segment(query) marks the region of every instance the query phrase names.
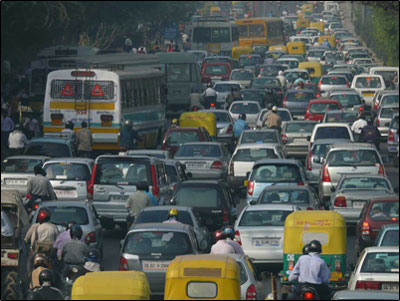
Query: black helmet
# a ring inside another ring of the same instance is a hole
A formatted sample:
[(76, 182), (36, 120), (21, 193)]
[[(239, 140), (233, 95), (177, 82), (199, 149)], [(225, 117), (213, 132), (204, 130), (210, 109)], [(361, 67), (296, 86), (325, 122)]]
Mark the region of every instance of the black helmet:
[(52, 270), (48, 269), (45, 269), (41, 271), (39, 275), (39, 282), (41, 286), (42, 286), (44, 282), (50, 282), (52, 286), (53, 284), (54, 286), (54, 275)]
[(82, 229), (80, 225), (76, 224), (77, 225), (73, 225), (72, 229), (71, 227), (71, 231), (70, 233), (71, 239), (78, 238), (76, 239), (80, 240), (83, 234), (83, 233)]
[(272, 110), (272, 109), (274, 105), (275, 104), (270, 103), (268, 106), (268, 109), (271, 110)]
[(309, 252), (313, 252), (320, 253), (322, 252), (322, 247), (321, 243), (317, 240), (314, 240), (309, 243)]
[(239, 119), (246, 120), (247, 117), (245, 113), (243, 113), (239, 115)]
[(74, 128), (74, 123), (72, 121), (68, 121), (66, 124), (66, 128), (73, 130)]
[(99, 251), (96, 249), (93, 248), (89, 250), (88, 255), (86, 258), (87, 261), (98, 262), (99, 260)]
[(310, 244), (306, 244), (303, 246), (302, 253), (304, 255), (308, 255), (310, 251)]
[(72, 220), (73, 221), (70, 221), (67, 223), (66, 230), (68, 230), (72, 228), (73, 226), (77, 224), (76, 222)]

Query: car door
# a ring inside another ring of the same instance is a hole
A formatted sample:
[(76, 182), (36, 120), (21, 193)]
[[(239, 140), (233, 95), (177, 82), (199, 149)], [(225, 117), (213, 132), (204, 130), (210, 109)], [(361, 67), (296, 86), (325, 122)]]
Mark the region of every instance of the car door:
[(173, 190), (173, 186), (171, 185), (170, 181), (167, 176), (165, 165), (164, 163), (156, 163), (155, 165), (158, 184), (160, 188), (160, 196), (159, 205), (163, 205), (172, 199)]
[(91, 218), (93, 222), (95, 230), (96, 235), (96, 239), (98, 243), (98, 248), (101, 253), (102, 251), (103, 239), (103, 235), (102, 226), (99, 218), (97, 214), (96, 210), (94, 206), (90, 204), (89, 206), (91, 213)]

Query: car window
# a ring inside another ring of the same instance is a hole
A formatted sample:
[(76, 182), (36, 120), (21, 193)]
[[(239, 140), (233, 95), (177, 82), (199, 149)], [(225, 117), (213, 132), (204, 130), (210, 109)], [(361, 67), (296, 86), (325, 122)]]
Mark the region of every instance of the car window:
[(386, 231), (382, 240), (380, 246), (399, 246), (399, 231), (398, 229), (396, 230), (388, 230)]
[(314, 140), (321, 139), (328, 137), (332, 139), (343, 139), (350, 140), (350, 135), (348, 129), (344, 127), (339, 127), (336, 126), (332, 127), (319, 127), (316, 132), (315, 135)]
[(382, 98), (381, 102), (381, 106), (398, 105), (399, 103), (399, 95), (384, 95)]
[(240, 90), (240, 85), (238, 84), (217, 84), (215, 85), (215, 89), (217, 92), (226, 93), (224, 92), (230, 93), (232, 88), (234, 88), (238, 90)]
[(290, 113), (288, 111), (284, 111), (278, 110), (277, 114), (280, 116), (282, 121), (288, 121), (292, 120), (290, 116)]
[(249, 132), (244, 132), (240, 141), (240, 144), (251, 143), (279, 143), (278, 138), (278, 137), (275, 131), (247, 131)]
[(381, 162), (376, 151), (374, 150), (337, 150), (339, 151), (334, 151), (329, 154), (327, 161), (329, 164), (329, 166), (376, 166), (382, 163)]
[(361, 177), (357, 178), (347, 178), (343, 179), (343, 180), (338, 188), (338, 190), (343, 189), (367, 189), (386, 190), (391, 190), (391, 189), (387, 181), (388, 180), (376, 178)]
[(47, 173), (47, 177), (51, 180), (70, 180), (89, 181), (91, 178), (91, 174), (89, 168), (86, 164), (74, 163), (62, 162), (53, 163), (47, 164), (44, 168), (45, 172)]
[(239, 72), (233, 72), (231, 76), (231, 80), (251, 80), (255, 77), (254, 76), (251, 72), (241, 72), (237, 71)]
[(286, 133), (305, 132), (312, 132), (316, 124), (316, 123), (303, 122), (299, 122), (297, 123), (288, 123), (286, 127)]
[(240, 65), (245, 66), (249, 66), (256, 65), (262, 63), (260, 57), (256, 56), (252, 56), (251, 55), (247, 56), (243, 56), (239, 57), (239, 61)]
[(201, 157), (205, 158), (210, 157), (208, 158), (217, 157), (221, 157), (221, 151), (219, 147), (220, 146), (212, 145), (182, 145), (178, 150), (175, 155), (175, 157)]
[[(286, 72), (285, 71), (284, 76), (288, 81), (288, 82), (292, 83), (299, 78), (301, 78), (308, 81), (309, 77), (308, 73), (304, 72), (299, 72), (295, 71), (293, 72)], [(298, 65), (298, 62), (297, 63)]]
[[(375, 74), (381, 75), (384, 79), (384, 81), (389, 83), (393, 80), (394, 76), (394, 74), (396, 74), (398, 78), (398, 72), (396, 71), (374, 71), (374, 75)], [(398, 99), (398, 96), (397, 97)]]
[(330, 77), (323, 77), (321, 81), (322, 85), (346, 85), (346, 79), (343, 77), (332, 76)]
[(397, 117), (399, 116), (395, 117), (392, 121), (390, 125), (390, 128), (395, 129), (397, 130), (399, 127), (399, 117)]
[(177, 183), (179, 180), (179, 178), (175, 167), (170, 165), (166, 165), (166, 171), (168, 176), (172, 183)]
[(332, 96), (329, 98), (337, 100), (341, 105), (343, 107), (347, 108), (352, 107), (356, 105), (361, 105), (362, 103), (360, 96), (352, 94), (337, 94)]
[(293, 182), (297, 183), (302, 181), (301, 175), (298, 167), (294, 165), (288, 164), (271, 164), (267, 165), (263, 165), (259, 166), (254, 169), (251, 177), (251, 181), (261, 182), (267, 183), (272, 182), (276, 183), (283, 182)]
[(36, 142), (34, 143), (28, 144), (27, 149), (25, 153), (25, 155), (39, 156), (60, 157), (69, 157), (71, 156), (70, 149), (67, 144), (55, 143), (48, 143), (44, 142), (38, 143), (40, 142)]
[[(267, 226), (284, 226), (285, 219), (292, 211), (276, 210), (261, 210), (255, 211), (249, 210), (244, 213), (241, 218), (239, 225), (240, 226), (262, 227)], [(257, 242), (252, 241), (254, 245), (257, 246)], [(260, 245), (261, 243), (259, 240), (258, 244)]]
[(268, 191), (264, 193), (263, 193), (262, 197), (259, 202), (260, 203), (264, 204), (265, 203), (287, 203), (306, 204), (310, 203), (309, 198), (309, 192), (305, 190), (293, 190), (287, 191), (283, 190), (281, 191), (277, 190), (275, 191)]
[(279, 86), (280, 84), (279, 80), (276, 78), (258, 78), (260, 79), (255, 79), (252, 83), (252, 87), (257, 88), (261, 88), (266, 85), (274, 85)]
[[(135, 223), (160, 223), (167, 220), (168, 218), (169, 210), (165, 210), (159, 209), (161, 210), (142, 211), (139, 215), (135, 221)], [(193, 226), (193, 222), (190, 214), (186, 211), (178, 210), (178, 219), (181, 223)]]
[(259, 100), (264, 98), (266, 94), (265, 92), (261, 91), (241, 91), (242, 98), (245, 100)]
[(399, 214), (399, 202), (397, 201), (379, 201), (373, 203), (370, 210), (368, 214), (371, 219), (375, 221), (389, 221), (398, 220)]
[(230, 113), (220, 112), (213, 112), (216, 117), (217, 124), (219, 122), (229, 122), (227, 123), (231, 122), (231, 120), (229, 114)]
[(254, 162), (261, 159), (274, 159), (279, 157), (275, 154), (275, 153), (274, 149), (269, 149), (263, 148), (265, 149), (239, 149), (236, 153), (232, 160), (235, 161), (250, 162)]
[[(67, 206), (53, 207), (55, 206), (47, 206), (47, 208), (51, 214), (50, 222), (56, 225), (61, 225), (66, 226), (69, 221), (74, 220), (77, 224), (82, 225), (89, 225), (89, 220), (88, 215), (86, 209), (81, 207)], [(38, 220), (35, 221), (38, 222)]]
[(287, 102), (309, 102), (314, 96), (315, 95), (311, 92), (309, 93), (303, 92), (297, 92), (293, 93), (288, 93), (286, 99)]
[(242, 262), (238, 261), (237, 262), (240, 268), (240, 284), (243, 285), (246, 281), (247, 283), (248, 276), (247, 278), (247, 273), (245, 267), (244, 267)]
[(397, 108), (382, 108), (380, 115), (380, 118), (386, 118), (391, 119), (393, 117), (394, 113), (398, 113), (399, 109)]
[(159, 253), (165, 255), (177, 255), (192, 254), (193, 252), (192, 246), (189, 238), (187, 234), (180, 232), (158, 231), (144, 231), (140, 232), (135, 232), (128, 235), (124, 249), (124, 253), (139, 255), (147, 255), (151, 253)]
[(167, 145), (174, 146), (185, 143), (190, 142), (195, 142), (200, 141), (200, 138), (198, 132), (194, 131), (173, 131), (168, 134), (168, 136), (166, 142)]
[(255, 114), (259, 113), (260, 109), (259, 108), (256, 104), (252, 103), (235, 103), (232, 105), (231, 112), (234, 114), (246, 113), (247, 114)]
[(359, 77), (356, 79), (355, 86), (357, 88), (382, 88), (382, 84), (381, 83), (380, 78), (374, 77)]
[(326, 118), (326, 122), (342, 122), (353, 123), (357, 118), (359, 114), (357, 111), (351, 111), (345, 112), (347, 111), (343, 111), (339, 112), (327, 112)]
[(22, 158), (18, 159), (6, 159), (2, 161), (1, 168), (1, 172), (8, 173), (34, 173), (34, 167), (37, 165), (41, 165), (43, 164), (42, 160), (34, 159), (25, 159)]
[(362, 265), (360, 272), (363, 273), (399, 273), (399, 253), (389, 252), (375, 252), (366, 254), (365, 258)]
[(228, 72), (227, 70), (227, 66), (223, 65), (207, 65), (205, 69), (204, 75), (224, 75)]
[(212, 187), (205, 187), (203, 186), (199, 187), (189, 186), (179, 188), (174, 199), (176, 204), (180, 206), (197, 207), (219, 207), (220, 200), (219, 194), (217, 189)]
[(309, 108), (309, 112), (312, 114), (323, 114), (328, 110), (334, 110), (338, 109), (338, 105), (335, 103), (312, 103)]

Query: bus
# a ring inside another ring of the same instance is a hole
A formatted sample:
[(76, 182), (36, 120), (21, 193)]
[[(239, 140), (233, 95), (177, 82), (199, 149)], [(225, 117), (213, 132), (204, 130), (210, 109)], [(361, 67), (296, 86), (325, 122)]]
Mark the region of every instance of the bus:
[(152, 68), (138, 68), (128, 71), (111, 71), (99, 69), (69, 69), (54, 71), (49, 73), (46, 86), (43, 123), (45, 136), (60, 137), (60, 133), (67, 121), (72, 121), (75, 125), (74, 131), (80, 130), (81, 122), (86, 122), (93, 135), (93, 151), (119, 152), (120, 148), (120, 130), (125, 120), (132, 120), (134, 127), (142, 138), (139, 148), (154, 148), (162, 141), (166, 127), (165, 112), (164, 77), (162, 71)]
[(237, 20), (235, 21), (238, 25), (239, 37), (239, 46), (264, 45), (280, 45), (284, 43), (283, 25), (283, 21), (279, 18), (267, 17), (261, 18), (250, 18)]
[(231, 56), (233, 47), (239, 46), (239, 38), (238, 27), (236, 23), (224, 17), (216, 16), (214, 17), (204, 17), (196, 18), (194, 22), (192, 22), (192, 33), (191, 50), (206, 50), (209, 54)]
[(203, 89), (201, 78), (200, 67), (197, 61), (196, 56), (190, 53), (180, 52), (172, 52), (168, 53), (159, 53), (156, 55), (160, 58), (161, 70), (164, 74), (167, 91), (166, 90), (167, 106), (168, 111), (188, 111), (190, 108), (190, 94), (195, 91), (201, 93)]

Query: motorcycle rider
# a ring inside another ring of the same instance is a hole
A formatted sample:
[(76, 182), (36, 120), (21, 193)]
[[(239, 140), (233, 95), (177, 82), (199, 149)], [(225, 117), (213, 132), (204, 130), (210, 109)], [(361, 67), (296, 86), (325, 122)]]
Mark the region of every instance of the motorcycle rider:
[(86, 261), (83, 268), (85, 273), (88, 272), (95, 272), (100, 271), (102, 270), (100, 266), (99, 259), (99, 252), (97, 249), (93, 248), (91, 249), (90, 249), (87, 258), (86, 256)]
[(243, 113), (239, 115), (239, 119), (234, 122), (234, 128), (233, 126), (234, 136), (237, 141), (240, 137), (240, 136), (244, 129), (245, 130), (249, 128), (248, 124), (246, 121), (247, 117), (245, 113)]
[(214, 234), (214, 238), (216, 241), (216, 243), (211, 247), (211, 251), (210, 254), (235, 254), (235, 250), (230, 244), (225, 241), (226, 235), (224, 232), (225, 231), (217, 230)]
[(204, 93), (205, 97), (205, 107), (206, 109), (210, 109), (211, 105), (211, 103), (216, 103), (217, 93), (215, 89), (213, 89), (211, 83), (208, 83), (207, 86), (207, 88)]
[(298, 292), (301, 291), (301, 287), (305, 285), (310, 286), (315, 288), (322, 300), (330, 300), (331, 294), (330, 289), (328, 285), (330, 277), (330, 271), (327, 265), (324, 260), (320, 258), (320, 253), (322, 253), (322, 245), (318, 240), (314, 240), (309, 243), (309, 254), (301, 256), (297, 262), (289, 276), (289, 282), (298, 281), (300, 283)]
[(55, 283), (55, 278), (53, 273), (51, 269), (46, 269), (40, 272), (39, 279), (40, 287), (28, 292), (27, 296), (27, 300), (64, 300), (64, 297), (60, 290), (54, 287)]
[[(277, 106), (273, 106), (270, 114), (268, 114), (266, 119), (267, 125), (268, 128), (273, 129), (277, 129), (280, 133), (281, 129), (282, 121), (281, 117), (277, 114), (278, 110)], [(265, 121), (264, 120), (263, 123), (263, 127), (265, 123)]]
[(71, 236), (71, 240), (65, 243), (62, 249), (61, 257), (64, 264), (64, 271), (66, 271), (69, 265), (76, 265), (82, 267), (84, 264), (89, 252), (89, 248), (87, 244), (81, 240), (83, 233), (81, 226), (78, 223), (72, 226), (70, 234)]
[(36, 254), (33, 260), (33, 265), (34, 269), (31, 274), (30, 276), (29, 289), (33, 289), (40, 286), (39, 276), (41, 272), (42, 271), (49, 268), (49, 260), (47, 256), (43, 253), (39, 253), (37, 254)]
[(367, 121), (364, 118), (363, 114), (361, 112), (358, 116), (357, 120), (352, 124), (351, 129), (353, 132), (355, 137), (355, 141), (358, 142), (360, 138), (361, 132), (364, 127), (368, 125)]
[(224, 230), (226, 237), (225, 241), (231, 246), (232, 246), (237, 254), (244, 254), (244, 252), (240, 244), (235, 241), (234, 242), (235, 233), (232, 227), (230, 226), (226, 226)]
[(169, 212), (167, 220), (162, 223), (178, 223), (182, 224), (181, 223), (178, 219), (178, 212), (176, 208), (172, 208)]
[(35, 201), (40, 198), (43, 201), (52, 200), (56, 200), (57, 198), (52, 185), (51, 184), (49, 179), (45, 175), (44, 171), (40, 165), (36, 165), (34, 168), (34, 172), (35, 176), (28, 179), (27, 186), (27, 197), (29, 200), (25, 206), (28, 210), (31, 209), (31, 211)]
[(120, 145), (121, 151), (125, 151), (134, 149), (135, 145), (138, 142), (142, 141), (142, 140), (138, 134), (138, 132), (133, 128), (133, 124), (132, 120), (126, 120), (122, 129), (121, 127), (120, 140)]
[(380, 143), (381, 135), (378, 129), (373, 123), (371, 118), (368, 118), (367, 121), (368, 124), (364, 127), (362, 128), (361, 133), (359, 139), (360, 142), (370, 143), (375, 145), (378, 150), (380, 150)]

